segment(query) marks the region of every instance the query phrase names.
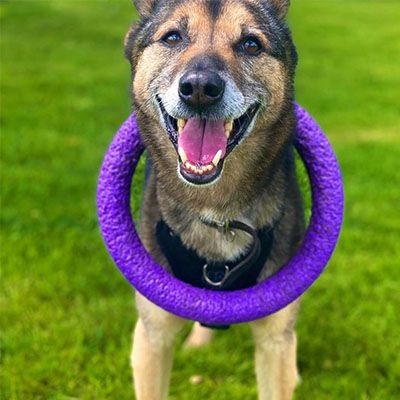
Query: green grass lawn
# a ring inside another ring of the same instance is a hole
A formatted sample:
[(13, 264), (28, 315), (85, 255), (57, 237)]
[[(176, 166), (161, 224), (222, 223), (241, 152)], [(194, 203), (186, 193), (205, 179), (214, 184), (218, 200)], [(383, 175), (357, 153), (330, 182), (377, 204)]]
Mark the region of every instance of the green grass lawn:
[[(133, 398), (129, 362), (131, 334), (135, 318), (132, 291), (109, 259), (98, 231), (94, 199), (97, 174), (102, 157), (116, 129), (130, 112), (129, 85), (129, 64), (123, 59), (122, 42), (128, 26), (135, 16), (130, 0), (29, 0), (1, 1), (1, 269), (1, 398), (13, 400), (48, 399), (128, 399)], [(300, 57), (297, 81), (297, 98), (318, 120), (331, 140), (340, 161), (344, 177), (346, 197), (345, 225), (337, 251), (326, 271), (305, 296), (298, 324), (299, 360), (302, 382), (296, 393), (296, 399), (385, 400), (398, 398), (400, 391), (400, 279), (400, 126), (399, 107), (400, 85), (400, 2), (375, 0), (321, 1), (293, 1), (290, 20)], [(247, 325), (239, 325), (218, 334), (212, 345), (196, 352), (177, 349), (170, 399), (248, 400), (256, 398), (252, 359), (252, 345)], [(203, 383), (191, 386), (189, 379), (194, 374), (203, 375)]]

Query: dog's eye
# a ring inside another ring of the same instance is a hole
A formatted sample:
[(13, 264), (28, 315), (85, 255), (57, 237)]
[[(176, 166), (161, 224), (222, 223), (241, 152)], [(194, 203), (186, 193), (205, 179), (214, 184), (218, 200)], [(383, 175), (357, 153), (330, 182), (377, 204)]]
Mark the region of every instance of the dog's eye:
[(258, 38), (251, 36), (246, 38), (241, 42), (240, 47), (243, 52), (249, 55), (257, 55), (262, 51), (263, 47), (261, 43)]
[(161, 40), (166, 44), (170, 46), (175, 46), (181, 43), (183, 39), (182, 38), (181, 34), (177, 31), (171, 31), (164, 35)]

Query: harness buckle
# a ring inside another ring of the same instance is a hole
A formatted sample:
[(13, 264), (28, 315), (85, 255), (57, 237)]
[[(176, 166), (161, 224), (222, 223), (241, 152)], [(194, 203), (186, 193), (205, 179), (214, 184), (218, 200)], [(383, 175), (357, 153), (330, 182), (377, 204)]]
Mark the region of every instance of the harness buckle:
[(235, 240), (236, 234), (234, 230), (230, 227), (230, 222), (228, 221), (216, 221), (216, 225), (219, 232), (223, 234), (225, 238), (228, 242), (232, 242)]

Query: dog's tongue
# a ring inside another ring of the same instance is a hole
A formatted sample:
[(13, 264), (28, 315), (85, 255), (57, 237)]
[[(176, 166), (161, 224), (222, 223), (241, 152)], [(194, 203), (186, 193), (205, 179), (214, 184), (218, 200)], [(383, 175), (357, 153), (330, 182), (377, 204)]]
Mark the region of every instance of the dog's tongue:
[(178, 146), (184, 150), (189, 161), (194, 165), (198, 164), (202, 165), (206, 165), (210, 164), (219, 150), (223, 151), (222, 152), (221, 158), (223, 158), (226, 152), (227, 142), (227, 138), (225, 134), (224, 121), (222, 120), (212, 121), (197, 119), (189, 119), (179, 136), (178, 142)]

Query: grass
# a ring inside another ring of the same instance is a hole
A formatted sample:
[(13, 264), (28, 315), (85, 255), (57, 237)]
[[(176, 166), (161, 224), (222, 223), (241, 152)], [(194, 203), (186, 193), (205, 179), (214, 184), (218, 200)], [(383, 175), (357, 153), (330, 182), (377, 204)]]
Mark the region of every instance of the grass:
[[(109, 260), (98, 232), (94, 202), (97, 173), (104, 152), (115, 130), (129, 113), (129, 67), (122, 55), (122, 41), (128, 25), (135, 17), (129, 0), (75, 1), (48, 0), (24, 1), (1, 1), (1, 202), (1, 399), (132, 399), (129, 355), (134, 318), (132, 290)], [(297, 100), (315, 116), (332, 141), (343, 170), (346, 195), (345, 223), (338, 249), (327, 270), (305, 296), (298, 324), (299, 345), (299, 364), (303, 380), (296, 393), (296, 399), (339, 399), (384, 400), (396, 398), (400, 390), (400, 341), (398, 337), (400, 297), (398, 270), (400, 263), (400, 178), (398, 166), (400, 147), (398, 104), (400, 69), (396, 54), (400, 54), (400, 5), (392, 1), (304, 1), (293, 3), (290, 19), (300, 56), (297, 83)], [(186, 352), (178, 348), (172, 380), (171, 399), (253, 399), (256, 395), (248, 327), (240, 325), (218, 334), (213, 344), (196, 352)], [(203, 375), (203, 384), (192, 386), (188, 378), (196, 374)]]

